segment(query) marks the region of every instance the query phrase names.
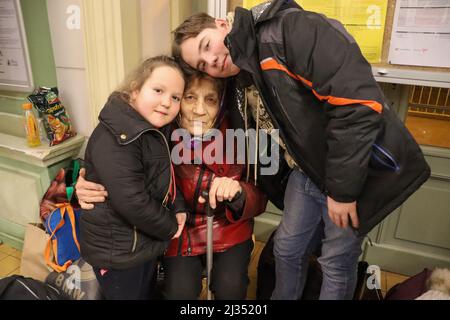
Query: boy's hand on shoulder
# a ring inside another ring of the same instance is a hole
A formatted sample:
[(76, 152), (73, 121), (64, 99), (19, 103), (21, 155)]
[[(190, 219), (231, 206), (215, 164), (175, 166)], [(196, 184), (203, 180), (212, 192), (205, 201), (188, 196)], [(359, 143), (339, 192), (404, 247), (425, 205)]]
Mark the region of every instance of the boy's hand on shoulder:
[(328, 211), (329, 216), (332, 221), (336, 225), (341, 228), (347, 228), (349, 224), (349, 217), (350, 217), (352, 228), (359, 228), (359, 221), (356, 208), (356, 201), (349, 203), (344, 203), (335, 201), (331, 197), (327, 197)]
[(89, 210), (95, 208), (93, 203), (104, 202), (108, 194), (104, 187), (105, 186), (88, 181), (84, 179), (85, 175), (85, 168), (81, 168), (79, 176), (77, 182), (75, 186), (76, 194), (79, 203), (82, 209)]

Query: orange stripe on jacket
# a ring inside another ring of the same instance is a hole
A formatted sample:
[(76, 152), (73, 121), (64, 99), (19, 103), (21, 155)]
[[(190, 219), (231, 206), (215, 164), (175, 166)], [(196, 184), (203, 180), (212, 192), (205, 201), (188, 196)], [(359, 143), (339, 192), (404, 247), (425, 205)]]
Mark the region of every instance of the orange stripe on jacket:
[(323, 101), (325, 100), (334, 105), (340, 106), (352, 104), (361, 104), (366, 106), (372, 109), (378, 113), (381, 113), (383, 108), (381, 104), (375, 101), (367, 100), (359, 100), (329, 96), (323, 96), (319, 94), (313, 89), (312, 90), (313, 85), (311, 81), (309, 81), (302, 77), (289, 71), (286, 67), (278, 63), (274, 58), (268, 58), (260, 62), (262, 70), (279, 70), (284, 72), (288, 74), (292, 78), (301, 81), (311, 88), (313, 93), (319, 100)]
[(260, 63), (262, 70), (266, 70), (275, 69), (280, 70), (286, 73), (291, 77), (297, 80), (299, 80), (303, 82), (309, 86), (310, 87), (312, 87), (312, 82), (309, 81), (298, 75), (292, 73), (284, 66), (280, 64), (275, 60), (272, 58), (267, 58)]

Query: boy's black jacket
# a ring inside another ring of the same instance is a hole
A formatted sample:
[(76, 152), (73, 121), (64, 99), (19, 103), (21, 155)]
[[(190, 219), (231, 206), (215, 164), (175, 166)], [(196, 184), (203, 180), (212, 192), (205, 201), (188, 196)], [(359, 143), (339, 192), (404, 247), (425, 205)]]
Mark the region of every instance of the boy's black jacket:
[[(340, 23), (316, 13), (305, 11), (293, 1), (278, 1), (266, 2), (250, 11), (237, 7), (232, 29), (225, 39), (232, 60), (243, 72), (248, 74), (260, 93), (262, 100), (290, 154), (301, 168), (325, 194), (340, 202), (356, 202), (360, 222), (359, 232), (364, 235), (401, 204), (429, 178), (430, 170), (420, 148), (403, 124), (385, 102), (385, 98), (373, 77), (370, 65), (363, 56), (357, 44)], [(257, 179), (271, 201), (281, 208), (284, 191), (283, 184), (275, 182), (271, 176), (262, 176)], [(229, 115), (245, 114), (240, 110), (232, 110)], [(235, 103), (233, 107), (238, 108), (244, 104)], [(233, 126), (242, 126), (238, 120)]]

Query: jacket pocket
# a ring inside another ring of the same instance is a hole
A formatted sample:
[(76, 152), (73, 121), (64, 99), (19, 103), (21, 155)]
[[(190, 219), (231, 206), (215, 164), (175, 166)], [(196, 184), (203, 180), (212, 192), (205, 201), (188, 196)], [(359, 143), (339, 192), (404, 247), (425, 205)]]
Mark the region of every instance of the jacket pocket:
[(148, 159), (143, 161), (144, 165), (145, 177), (145, 185), (146, 191), (150, 193), (154, 199), (162, 202), (163, 201), (169, 187), (170, 177), (170, 164), (168, 156), (164, 156), (166, 157)]
[(392, 154), (384, 147), (376, 143), (374, 143), (372, 147), (371, 155), (369, 163), (369, 166), (373, 168), (373, 169), (389, 171), (394, 172), (398, 172), (400, 169), (398, 162)]
[(276, 89), (274, 85), (272, 88), (273, 94), (279, 106), (279, 109), (283, 115), (283, 116), (288, 123), (289, 123), (292, 128), (293, 129), (297, 128), (296, 127), (292, 121), (290, 116), (288, 115), (287, 111), (284, 106)]

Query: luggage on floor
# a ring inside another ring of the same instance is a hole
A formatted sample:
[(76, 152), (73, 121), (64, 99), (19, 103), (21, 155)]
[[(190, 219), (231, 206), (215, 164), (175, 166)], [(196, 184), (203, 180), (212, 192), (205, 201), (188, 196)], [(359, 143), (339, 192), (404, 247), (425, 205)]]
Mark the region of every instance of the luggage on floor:
[[(275, 287), (275, 262), (273, 252), (273, 246), (275, 231), (273, 231), (261, 253), (257, 268), (257, 289), (256, 296), (258, 300), (269, 300)], [(317, 256), (321, 253), (316, 251), (315, 254), (311, 255), (308, 260), (308, 272), (301, 300), (315, 300), (319, 299), (323, 275), (320, 264), (317, 260)], [(368, 278), (372, 275), (368, 271), (369, 264), (363, 260), (358, 263), (358, 278), (353, 300), (383, 300), (381, 289), (375, 289), (369, 290), (366, 284)]]
[(57, 272), (63, 272), (67, 270), (68, 266), (76, 260), (80, 258), (79, 233), (79, 218), (81, 214), (81, 210), (74, 196), (74, 187), (78, 177), (80, 166), (80, 160), (73, 160), (67, 168), (61, 169), (53, 181), (42, 199), (40, 209), (40, 215), (47, 232), (50, 236), (45, 251), (45, 259), (47, 264)]
[(44, 226), (40, 224), (29, 223), (26, 227), (25, 232), (24, 244), (22, 250), (20, 269), (20, 275), (43, 281), (44, 281), (48, 275), (52, 270), (46, 263), (44, 256), (44, 252), (48, 241), (50, 237), (46, 232)]
[(55, 288), (38, 280), (17, 275), (13, 275), (2, 279), (0, 279), (0, 300), (61, 300), (62, 298), (59, 291)]
[(387, 293), (385, 299), (388, 300), (413, 300), (420, 296), (427, 291), (427, 281), (432, 273), (432, 270), (426, 268), (419, 273), (392, 287)]
[(57, 208), (47, 217), (45, 224), (46, 229), (50, 236), (44, 253), (46, 262), (48, 265), (58, 272), (64, 272), (76, 260), (80, 258), (79, 231), (79, 221), (81, 213), (81, 209), (75, 209), (68, 203), (66, 204), (57, 204)]
[[(275, 231), (272, 232), (260, 255), (257, 268), (257, 289), (256, 296), (257, 300), (269, 300), (275, 287), (275, 262), (273, 252), (274, 239)], [(302, 297), (302, 300), (315, 300), (319, 298), (322, 279), (322, 274), (320, 266), (315, 255), (313, 255), (309, 258), (308, 267), (308, 272)]]
[(51, 272), (48, 276), (45, 282), (53, 287), (57, 288), (65, 299), (72, 300), (98, 300), (102, 299), (101, 289), (92, 267), (87, 262), (80, 258), (68, 267), (66, 271), (61, 273), (55, 272)]
[(258, 263), (257, 268), (257, 281), (256, 300), (269, 300), (271, 296), (274, 289), (275, 283), (275, 264), (273, 252), (273, 238), (275, 234), (275, 230), (270, 236), (261, 252)]

